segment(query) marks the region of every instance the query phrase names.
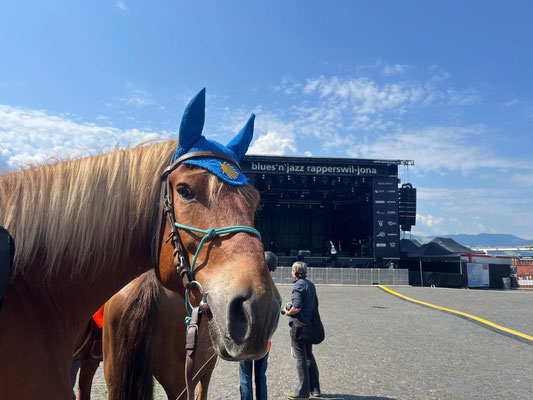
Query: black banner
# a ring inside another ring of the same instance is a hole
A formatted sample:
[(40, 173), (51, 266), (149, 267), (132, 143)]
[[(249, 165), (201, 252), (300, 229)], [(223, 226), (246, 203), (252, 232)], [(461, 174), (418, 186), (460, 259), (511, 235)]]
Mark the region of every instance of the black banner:
[(277, 157), (257, 156), (246, 156), (241, 162), (241, 167), (245, 175), (257, 173), (264, 174), (288, 174), (322, 176), (360, 176), (365, 177), (397, 175), (397, 165), (393, 160), (389, 163), (377, 160), (338, 159), (316, 158)]
[(398, 182), (397, 178), (392, 178), (378, 177), (373, 179), (373, 198), (374, 242), (374, 258), (399, 258), (399, 241), (398, 210)]

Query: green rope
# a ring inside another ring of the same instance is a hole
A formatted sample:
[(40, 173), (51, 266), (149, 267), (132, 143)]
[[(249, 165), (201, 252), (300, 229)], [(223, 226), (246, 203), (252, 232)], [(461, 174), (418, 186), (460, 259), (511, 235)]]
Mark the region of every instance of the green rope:
[[(191, 272), (194, 277), (194, 267), (200, 251), (202, 247), (206, 240), (220, 236), (220, 235), (238, 232), (245, 232), (253, 234), (257, 236), (261, 241), (261, 235), (258, 230), (248, 226), (234, 226), (226, 227), (218, 229), (212, 229), (204, 230), (180, 224), (175, 221), (175, 226), (179, 228), (187, 230), (204, 234), (204, 236), (201, 240), (195, 254), (190, 268)], [(185, 318), (186, 324), (188, 325), (192, 311), (192, 307), (190, 303), (189, 296), (189, 291), (185, 289), (185, 304), (187, 312), (189, 316)]]

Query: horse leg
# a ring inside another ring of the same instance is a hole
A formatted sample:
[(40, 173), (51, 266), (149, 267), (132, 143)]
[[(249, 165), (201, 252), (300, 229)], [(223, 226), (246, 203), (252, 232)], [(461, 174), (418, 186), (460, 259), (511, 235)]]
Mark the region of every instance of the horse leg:
[(196, 400), (207, 400), (208, 393), (208, 389), (210, 381), (214, 368), (210, 368), (209, 370), (205, 372), (205, 373), (201, 379), (198, 386), (198, 390), (196, 398)]
[(79, 384), (77, 400), (90, 400), (91, 394), (91, 389), (94, 376), (99, 366), (99, 362), (94, 360), (90, 356), (80, 360), (81, 362), (79, 376)]

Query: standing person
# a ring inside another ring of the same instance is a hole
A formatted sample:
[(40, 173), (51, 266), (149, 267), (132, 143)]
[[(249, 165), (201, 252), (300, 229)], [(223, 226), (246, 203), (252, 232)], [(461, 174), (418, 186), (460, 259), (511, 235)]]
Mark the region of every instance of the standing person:
[[(315, 310), (317, 303), (315, 285), (306, 278), (307, 274), (307, 263), (300, 261), (296, 261), (292, 267), (292, 276), (294, 280), (294, 284), (292, 292), (292, 302), (287, 305), (286, 315), (289, 316), (289, 324), (291, 327), (295, 318), (305, 324), (312, 324), (315, 314)], [(296, 340), (291, 336), (291, 343), (296, 361), (299, 380), (298, 385), (294, 393), (288, 394), (287, 398), (291, 400), (304, 399), (308, 399), (310, 395), (314, 397), (320, 396), (319, 372), (312, 350), (312, 344), (302, 340)]]
[(256, 400), (267, 400), (267, 393), (266, 372), (271, 343), (269, 343), (269, 350), (265, 356), (258, 360), (241, 360), (239, 363), (240, 387), (240, 392), (241, 400), (253, 400), (252, 377), (252, 369), (254, 370), (254, 374), (256, 391)]
[[(256, 400), (267, 400), (267, 388), (266, 373), (271, 343), (269, 343), (269, 348), (267, 354), (262, 358), (258, 360), (241, 360), (239, 363), (240, 389), (241, 400), (253, 400), (252, 375), (252, 370), (254, 370), (256, 391)], [(277, 257), (272, 251), (265, 251), (265, 258), (268, 269), (271, 273), (275, 271), (277, 267)]]

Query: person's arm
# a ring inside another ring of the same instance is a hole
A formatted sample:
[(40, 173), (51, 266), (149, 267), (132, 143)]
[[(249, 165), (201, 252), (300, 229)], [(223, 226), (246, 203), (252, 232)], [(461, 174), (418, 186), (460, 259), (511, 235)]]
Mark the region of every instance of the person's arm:
[(288, 316), (292, 316), (298, 314), (301, 310), (303, 303), (302, 288), (300, 282), (297, 281), (294, 285), (293, 287), (291, 308), (287, 311), (286, 315)]
[(300, 308), (292, 307), (286, 312), (287, 317), (288, 316), (292, 316), (298, 314), (301, 310)]

